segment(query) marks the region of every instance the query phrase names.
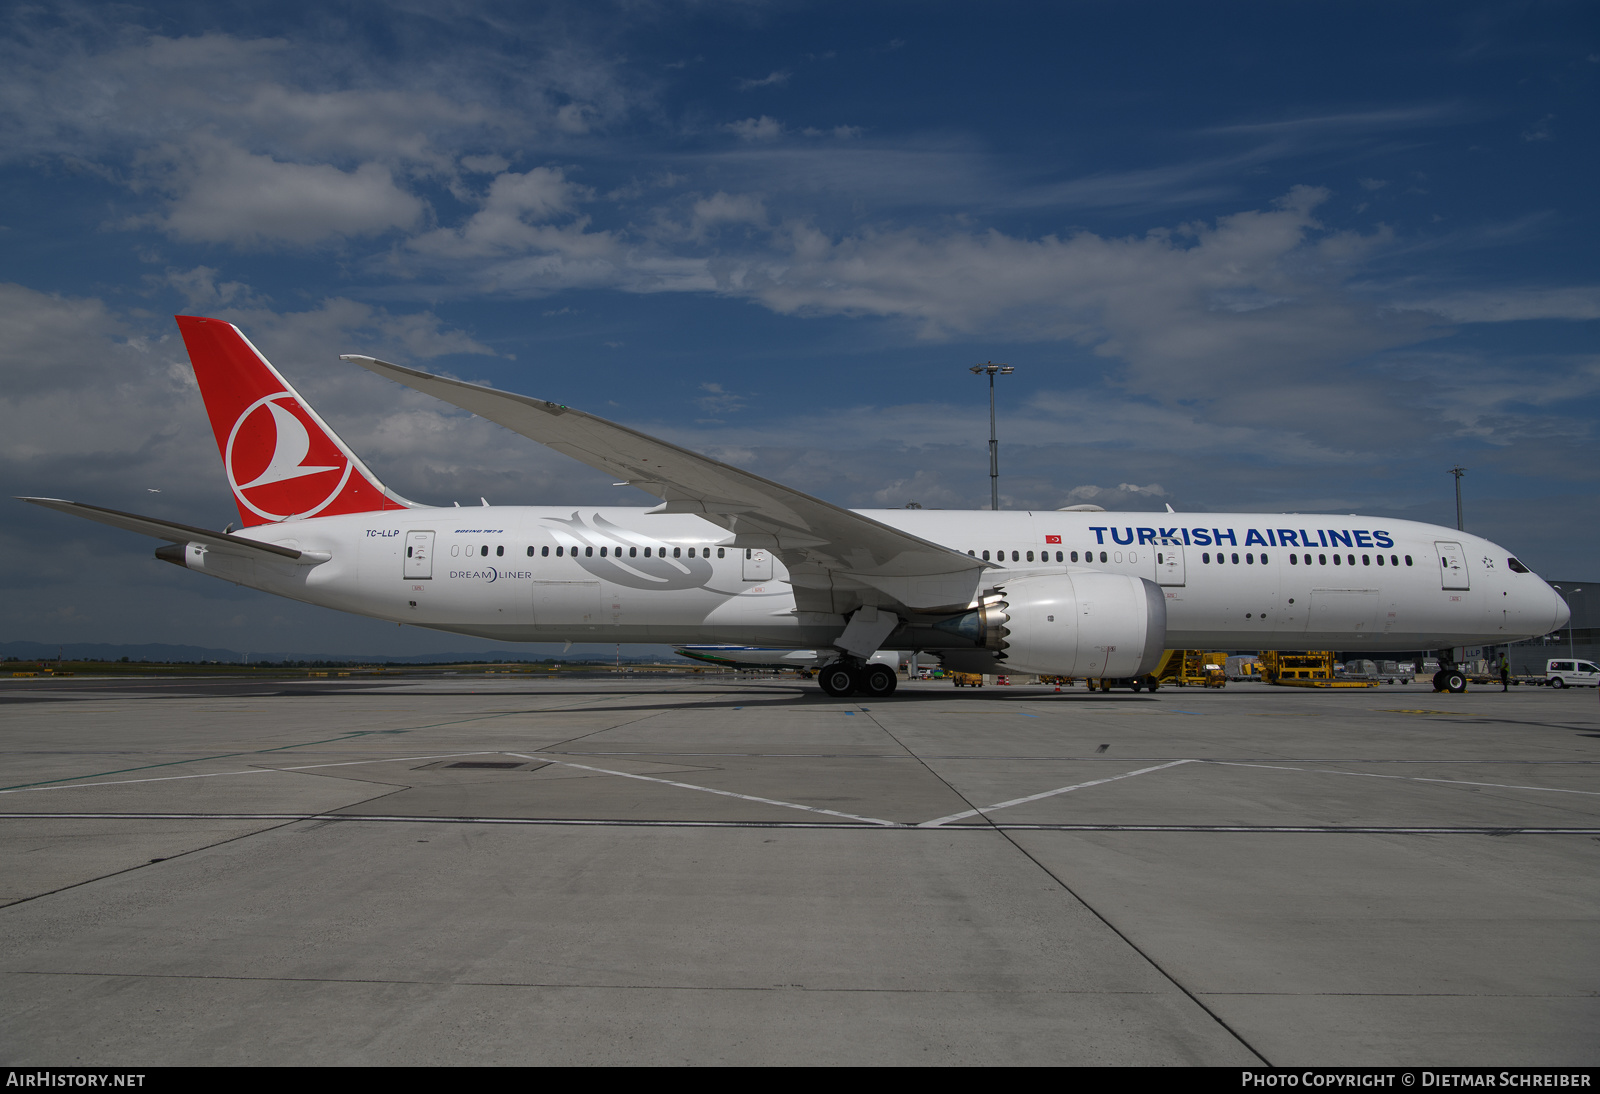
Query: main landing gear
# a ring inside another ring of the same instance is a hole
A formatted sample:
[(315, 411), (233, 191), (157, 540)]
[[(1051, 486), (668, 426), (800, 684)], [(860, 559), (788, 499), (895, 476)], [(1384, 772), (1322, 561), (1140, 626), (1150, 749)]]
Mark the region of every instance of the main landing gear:
[(887, 665), (836, 662), (822, 668), (817, 674), (822, 690), (832, 697), (843, 698), (857, 693), (874, 699), (891, 695), (897, 687), (897, 673)]

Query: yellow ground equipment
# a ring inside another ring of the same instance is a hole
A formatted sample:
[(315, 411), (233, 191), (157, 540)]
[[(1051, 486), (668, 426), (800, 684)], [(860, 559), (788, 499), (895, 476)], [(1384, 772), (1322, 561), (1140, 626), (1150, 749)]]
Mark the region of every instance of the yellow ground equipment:
[(1189, 650), (1166, 650), (1153, 676), (1163, 685), (1184, 686), (1223, 687), (1227, 684), (1225, 670), (1227, 658), (1226, 653)]
[(983, 687), (983, 675), (972, 673), (953, 672), (949, 674), (955, 687), (969, 686), (974, 687)]
[(1330, 651), (1285, 652), (1281, 651), (1262, 651), (1258, 658), (1261, 668), (1261, 677), (1267, 683), (1282, 686), (1325, 688), (1363, 688), (1377, 686), (1374, 681), (1339, 679), (1334, 674), (1335, 653)]

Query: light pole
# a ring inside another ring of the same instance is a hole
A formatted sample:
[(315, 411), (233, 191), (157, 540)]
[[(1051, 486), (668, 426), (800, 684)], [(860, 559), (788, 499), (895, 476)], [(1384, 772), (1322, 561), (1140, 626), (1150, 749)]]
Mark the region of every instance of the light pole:
[(1461, 478), (1467, 469), (1456, 464), (1451, 470), (1455, 480), (1455, 491), (1457, 514), (1457, 525), (1458, 531), (1464, 531), (1461, 490)]
[(974, 374), (987, 374), (989, 379), (989, 390), (991, 433), (989, 444), (991, 488), (991, 511), (998, 511), (998, 445), (996, 429), (995, 402), (995, 374), (1011, 374), (1016, 370), (1013, 366), (988, 362), (969, 367)]

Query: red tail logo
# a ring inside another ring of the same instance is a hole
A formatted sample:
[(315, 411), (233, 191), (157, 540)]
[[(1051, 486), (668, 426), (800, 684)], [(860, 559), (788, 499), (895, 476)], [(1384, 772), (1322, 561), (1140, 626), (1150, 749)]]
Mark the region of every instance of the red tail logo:
[(179, 316), (178, 322), (193, 365), (243, 523), (247, 526), (313, 516), (407, 508), (409, 503), (392, 496), (235, 327), (219, 320)]
[[(349, 480), (354, 463), (323, 435), (291, 392), (280, 392), (257, 401), (234, 422), (224, 450), (225, 469), (239, 504), (267, 521), (280, 521), (293, 516), (315, 516), (335, 500)], [(314, 475), (314, 481), (300, 481)]]

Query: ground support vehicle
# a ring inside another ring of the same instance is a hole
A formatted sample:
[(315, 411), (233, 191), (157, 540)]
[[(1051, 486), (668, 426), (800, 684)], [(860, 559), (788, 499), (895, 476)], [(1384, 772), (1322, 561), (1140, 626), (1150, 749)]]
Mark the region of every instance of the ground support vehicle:
[(1545, 680), (1550, 687), (1560, 688), (1578, 686), (1600, 687), (1600, 667), (1591, 661), (1569, 658), (1561, 659), (1548, 659)]
[(1113, 678), (1091, 679), (1086, 682), (1092, 692), (1097, 686), (1100, 691), (1109, 691), (1115, 688), (1128, 688), (1136, 692), (1143, 690), (1147, 688), (1152, 692), (1159, 689), (1161, 683), (1154, 674), (1148, 674), (1143, 676), (1130, 678)]
[(1262, 678), (1266, 683), (1281, 686), (1325, 688), (1364, 688), (1378, 686), (1376, 681), (1338, 678), (1335, 672), (1335, 656), (1333, 651), (1310, 651), (1300, 652), (1264, 651), (1259, 654)]
[(1414, 666), (1410, 663), (1399, 663), (1392, 661), (1376, 661), (1360, 659), (1353, 659), (1345, 663), (1343, 677), (1348, 680), (1365, 681), (1388, 684), (1410, 684), (1415, 677)]
[(1227, 681), (1225, 669), (1227, 655), (1221, 652), (1210, 652), (1194, 650), (1166, 650), (1152, 677), (1158, 682), (1181, 687), (1189, 686), (1224, 687)]
[(955, 672), (950, 672), (948, 675), (956, 687), (983, 687), (984, 683), (982, 674)]

